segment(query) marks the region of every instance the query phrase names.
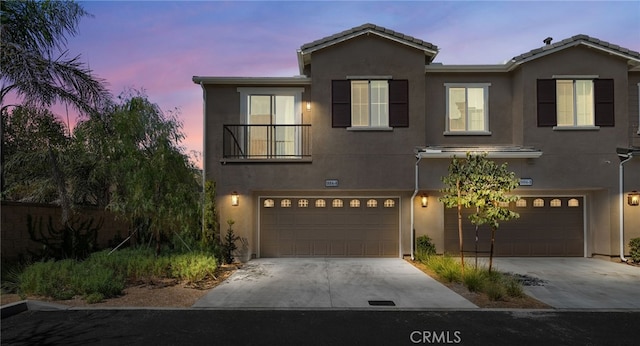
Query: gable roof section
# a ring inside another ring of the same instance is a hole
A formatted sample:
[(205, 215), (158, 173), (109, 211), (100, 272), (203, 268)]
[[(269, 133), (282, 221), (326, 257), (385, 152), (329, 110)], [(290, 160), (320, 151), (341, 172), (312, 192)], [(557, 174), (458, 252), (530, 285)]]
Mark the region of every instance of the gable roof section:
[(311, 59), (311, 53), (362, 35), (373, 34), (408, 46), (417, 49), (422, 50), (426, 55), (429, 62), (433, 61), (438, 52), (438, 47), (430, 43), (414, 37), (407, 35), (379, 26), (373, 24), (367, 23), (318, 40), (302, 45), (298, 52), (298, 61), (301, 75), (303, 73), (304, 67), (310, 63)]
[(629, 60), (629, 65), (636, 66), (640, 65), (640, 53), (623, 47), (582, 34), (579, 34), (561, 41), (538, 48), (512, 58), (511, 63), (515, 65), (519, 65), (546, 55), (554, 53), (564, 49), (580, 45), (582, 45), (600, 50), (609, 54), (618, 56)]

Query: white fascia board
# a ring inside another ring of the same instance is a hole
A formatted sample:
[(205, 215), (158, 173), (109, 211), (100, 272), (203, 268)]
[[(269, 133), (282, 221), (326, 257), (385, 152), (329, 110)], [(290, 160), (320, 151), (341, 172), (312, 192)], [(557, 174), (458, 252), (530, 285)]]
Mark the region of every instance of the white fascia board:
[(222, 85), (226, 84), (235, 85), (311, 85), (311, 79), (305, 76), (297, 77), (218, 77), (194, 76), (192, 80), (197, 84), (218, 84)]
[(499, 64), (495, 65), (425, 65), (425, 73), (464, 73), (477, 72), (481, 73), (492, 72), (508, 72), (509, 70), (507, 65), (503, 64)]
[[(472, 155), (477, 155), (487, 153), (487, 158), (504, 159), (528, 159), (539, 158), (543, 153), (540, 151), (483, 151), (480, 150), (476, 151), (470, 151)], [(416, 158), (451, 158), (455, 157), (462, 158), (466, 157), (466, 151), (443, 151), (430, 150), (426, 151), (421, 151), (416, 154)]]

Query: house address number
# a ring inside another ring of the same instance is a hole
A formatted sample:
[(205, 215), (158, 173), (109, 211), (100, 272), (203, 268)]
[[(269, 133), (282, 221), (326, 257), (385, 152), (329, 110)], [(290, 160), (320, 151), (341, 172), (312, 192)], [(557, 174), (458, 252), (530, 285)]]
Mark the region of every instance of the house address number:
[(338, 179), (326, 179), (325, 182), (325, 187), (337, 187), (339, 186), (339, 182)]

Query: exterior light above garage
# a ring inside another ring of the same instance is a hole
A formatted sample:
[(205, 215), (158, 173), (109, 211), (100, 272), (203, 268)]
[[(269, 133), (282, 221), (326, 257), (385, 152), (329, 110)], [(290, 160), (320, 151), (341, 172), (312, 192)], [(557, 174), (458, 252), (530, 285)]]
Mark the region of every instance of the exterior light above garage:
[(239, 204), (239, 196), (238, 192), (234, 191), (233, 191), (231, 195), (231, 205), (234, 206), (238, 206)]
[(428, 206), (428, 196), (426, 194), (422, 194), (424, 195), (421, 195), (421, 205), (424, 209), (425, 208)]
[(631, 206), (636, 206), (640, 205), (640, 192), (636, 192), (635, 190), (628, 194), (628, 204)]

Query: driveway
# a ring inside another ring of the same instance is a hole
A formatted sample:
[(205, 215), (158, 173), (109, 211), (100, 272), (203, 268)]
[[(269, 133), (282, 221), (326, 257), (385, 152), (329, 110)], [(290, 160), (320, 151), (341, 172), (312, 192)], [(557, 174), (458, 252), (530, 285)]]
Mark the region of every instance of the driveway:
[(499, 271), (516, 273), (535, 277), (544, 281), (541, 286), (525, 286), (525, 293), (555, 308), (562, 309), (623, 309), (640, 310), (640, 267), (593, 258), (500, 258), (494, 258), (494, 265)]
[(475, 305), (430, 277), (404, 260), (396, 258), (375, 258), (357, 259), (335, 258), (316, 258), (312, 259), (294, 258), (292, 259), (258, 259), (250, 261), (223, 283), (213, 289), (193, 305), (194, 308), (216, 308), (220, 309), (235, 308), (304, 309), (332, 308), (341, 309), (357, 308), (392, 309), (396, 308), (409, 309), (474, 309)]

